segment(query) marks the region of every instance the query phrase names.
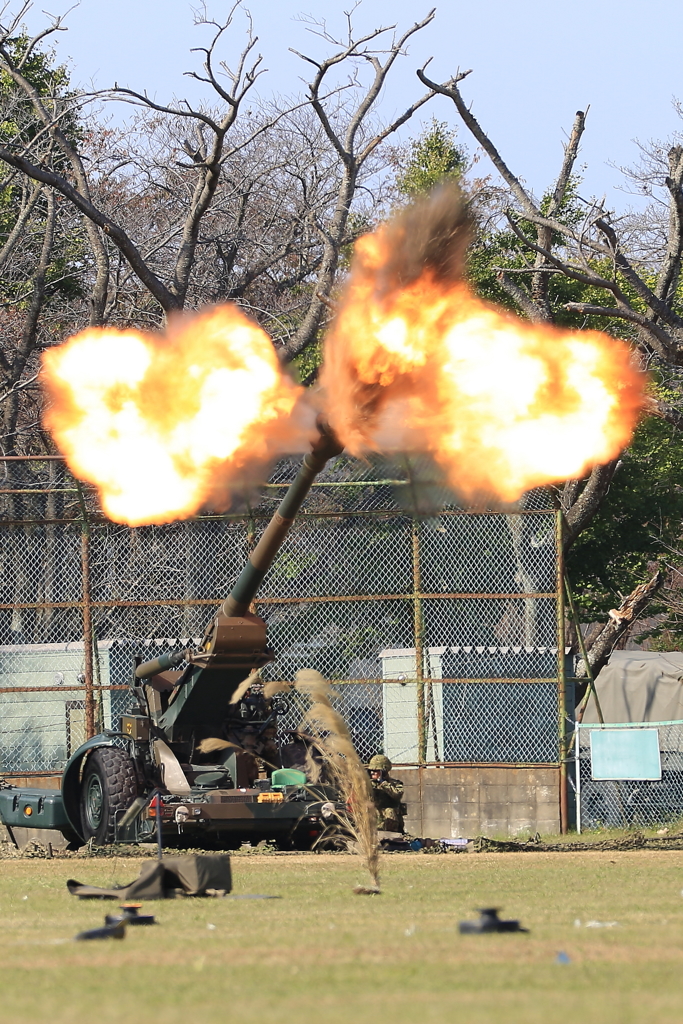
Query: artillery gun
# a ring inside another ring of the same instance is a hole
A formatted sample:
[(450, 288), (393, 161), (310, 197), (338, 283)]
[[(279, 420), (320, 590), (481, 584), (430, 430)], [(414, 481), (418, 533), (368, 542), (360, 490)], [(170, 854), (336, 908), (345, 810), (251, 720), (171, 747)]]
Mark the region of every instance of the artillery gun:
[[(207, 841), (230, 846), (246, 840), (270, 839), (301, 847), (310, 846), (323, 829), (325, 813), (334, 794), (321, 785), (311, 787), (303, 768), (306, 740), (299, 736), (283, 749), (275, 743), (279, 698), (265, 698), (256, 672), (274, 659), (263, 619), (248, 610), (318, 472), (343, 449), (333, 434), (321, 425), (317, 439), (226, 599), (208, 624), (199, 649), (165, 654), (148, 662), (137, 657), (132, 675), (130, 712), (122, 716), (119, 731), (106, 731), (89, 739), (74, 752), (63, 772), (60, 791), (10, 787), (0, 790), (0, 820), (8, 827), (59, 829), (73, 844), (141, 841), (158, 829), (163, 836), (195, 846)], [(255, 683), (233, 703), (236, 691), (250, 675)]]

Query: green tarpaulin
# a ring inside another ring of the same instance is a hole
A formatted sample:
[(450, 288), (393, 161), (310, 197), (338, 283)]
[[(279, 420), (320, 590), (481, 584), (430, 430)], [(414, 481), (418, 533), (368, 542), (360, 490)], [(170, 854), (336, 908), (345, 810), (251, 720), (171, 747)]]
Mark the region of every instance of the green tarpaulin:
[(107, 889), (85, 885), (75, 880), (67, 880), (67, 886), (70, 893), (86, 899), (155, 900), (174, 896), (179, 889), (182, 894), (195, 896), (224, 894), (231, 890), (230, 858), (228, 854), (164, 857), (161, 861), (155, 860), (144, 864), (137, 879), (124, 887)]

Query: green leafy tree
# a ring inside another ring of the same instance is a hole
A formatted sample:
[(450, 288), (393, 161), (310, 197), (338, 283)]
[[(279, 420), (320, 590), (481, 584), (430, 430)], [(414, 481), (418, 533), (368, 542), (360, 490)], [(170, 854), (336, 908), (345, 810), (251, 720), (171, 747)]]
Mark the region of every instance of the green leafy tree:
[[(660, 566), (671, 581), (683, 567), (683, 556), (677, 555), (683, 530), (683, 448), (678, 430), (661, 418), (648, 416), (641, 422), (628, 449), (622, 453), (601, 503), (588, 523), (572, 537), (566, 552), (567, 568), (582, 622), (609, 623), (609, 612)], [(470, 250), (468, 269), (473, 286), (481, 296), (523, 316), (531, 315), (524, 301), (531, 293), (534, 267), (530, 266), (529, 252), (538, 231), (530, 220), (519, 218), (516, 231), (502, 229), (481, 233)], [(608, 311), (615, 299), (592, 282), (580, 281), (560, 272), (548, 277), (546, 294), (549, 319), (560, 328), (601, 330), (635, 344), (634, 325), (625, 320), (611, 318)], [(661, 648), (678, 647), (683, 639), (683, 625), (676, 605), (677, 590), (667, 586), (648, 608), (648, 616), (659, 616), (659, 624), (642, 638)], [(572, 227), (582, 214), (576, 195), (577, 183), (570, 180), (566, 197), (555, 215)], [(652, 399), (676, 404), (678, 387), (664, 386), (665, 374), (655, 366), (650, 387)], [(628, 279), (619, 274), (620, 287), (634, 307), (645, 313), (645, 305)], [(609, 274), (608, 260), (593, 258), (589, 265), (596, 276)], [(551, 240), (555, 252), (563, 253), (563, 237), (556, 232)], [(585, 307), (605, 308), (603, 314), (586, 317)], [(551, 194), (546, 194), (539, 208), (545, 212)], [(654, 275), (648, 285), (655, 286)]]
[[(0, 246), (10, 238), (25, 221), (26, 230), (22, 232), (22, 247), (26, 256), (23, 277), (20, 266), (15, 266), (16, 273), (3, 275), (4, 301), (11, 301), (21, 309), (23, 305), (21, 296), (31, 275), (31, 265), (38, 261), (48, 217), (47, 190), (35, 186), (32, 190), (23, 175), (11, 175), (8, 183), (0, 189)], [(4, 40), (4, 47), (15, 63), (21, 63), (23, 76), (39, 97), (50, 103), (53, 114), (63, 133), (73, 145), (78, 145), (85, 135), (73, 104), (67, 67), (57, 63), (54, 51), (32, 47), (30, 38), (25, 32)], [(30, 100), (4, 67), (0, 66), (0, 145), (36, 146), (40, 150), (44, 164), (64, 170), (66, 165), (63, 155), (54, 149)], [(80, 276), (84, 254), (82, 242), (71, 230), (69, 238), (55, 233), (46, 276), (50, 291), (74, 297), (82, 294)], [(11, 252), (16, 261), (16, 249)]]
[(656, 561), (670, 561), (669, 549), (677, 545), (682, 531), (683, 515), (683, 450), (670, 424), (649, 416), (638, 428), (628, 449), (623, 453), (613, 479), (609, 496), (590, 524), (575, 541), (568, 559), (568, 570), (583, 621), (599, 621), (605, 618), (609, 610), (644, 579)]
[[(10, 454), (32, 446), (38, 436), (35, 428), (40, 418), (40, 395), (36, 381), (39, 351), (81, 318), (88, 267), (87, 250), (79, 217), (60, 203), (49, 187), (17, 173), (7, 175), (0, 187), (0, 428), (4, 450)], [(0, 146), (24, 147), (37, 153), (43, 167), (66, 171), (66, 160), (38, 115), (31, 95), (37, 98), (71, 145), (78, 145), (84, 133), (72, 98), (67, 68), (58, 64), (52, 50), (41, 50), (26, 34), (18, 33), (2, 39), (1, 47), (13, 66), (20, 66), (26, 88), (20, 87), (6, 65), (0, 64)]]
[(409, 143), (407, 159), (399, 171), (396, 181), (396, 187), (399, 195), (405, 199), (411, 200), (428, 192), (438, 184), (445, 181), (460, 181), (467, 166), (467, 151), (455, 141), (456, 137), (455, 132), (445, 123), (432, 119), (431, 123), (419, 137)]

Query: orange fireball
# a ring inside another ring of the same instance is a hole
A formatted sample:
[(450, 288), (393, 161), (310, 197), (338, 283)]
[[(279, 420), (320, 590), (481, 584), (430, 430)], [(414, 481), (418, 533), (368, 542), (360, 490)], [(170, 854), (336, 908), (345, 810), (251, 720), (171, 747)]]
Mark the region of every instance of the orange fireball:
[[(644, 376), (633, 366), (628, 346), (597, 331), (575, 332), (524, 321), (477, 298), (462, 278), (460, 268), (469, 226), (456, 197), (443, 196), (400, 216), (357, 242), (349, 281), (325, 347), (322, 377), (330, 423), (351, 453), (358, 455), (372, 451), (426, 451), (433, 455), (459, 493), (472, 500), (493, 496), (510, 502), (532, 487), (581, 476), (593, 466), (616, 457), (628, 443), (643, 403)], [(444, 200), (457, 203), (449, 222)]]
[(223, 305), (194, 317), (177, 317), (163, 336), (134, 330), (88, 329), (43, 354), (43, 379), (50, 401), (44, 420), (76, 476), (97, 486), (104, 511), (111, 519), (133, 525), (160, 523), (190, 516), (209, 501), (217, 508), (229, 505), (231, 487), (239, 486), (254, 467), (283, 452), (302, 449), (310, 432), (296, 406), (302, 391), (281, 370), (270, 339), (258, 325), (244, 316), (236, 306)]

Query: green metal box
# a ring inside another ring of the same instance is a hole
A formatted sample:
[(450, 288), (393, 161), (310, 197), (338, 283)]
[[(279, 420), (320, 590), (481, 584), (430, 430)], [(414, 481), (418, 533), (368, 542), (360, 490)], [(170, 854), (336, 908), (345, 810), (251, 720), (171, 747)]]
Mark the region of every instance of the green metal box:
[(7, 826), (62, 830), (71, 828), (64, 809), (61, 792), (54, 790), (47, 790), (16, 788), (0, 789), (0, 821)]

